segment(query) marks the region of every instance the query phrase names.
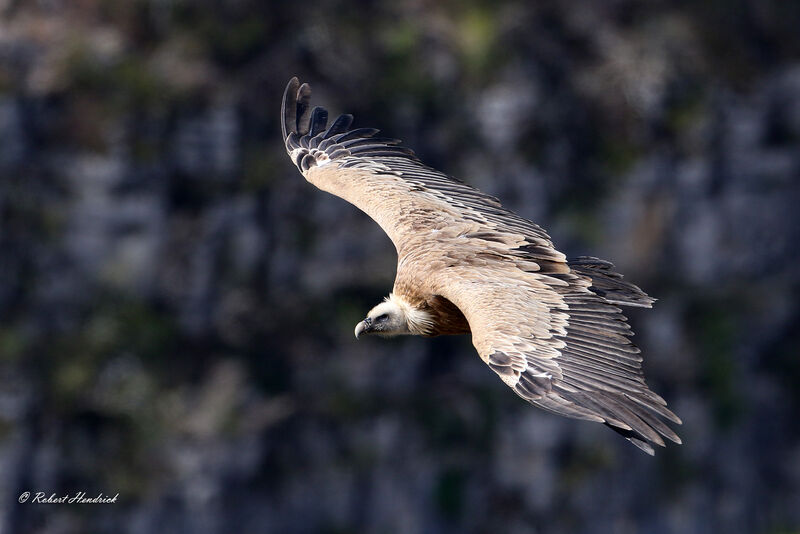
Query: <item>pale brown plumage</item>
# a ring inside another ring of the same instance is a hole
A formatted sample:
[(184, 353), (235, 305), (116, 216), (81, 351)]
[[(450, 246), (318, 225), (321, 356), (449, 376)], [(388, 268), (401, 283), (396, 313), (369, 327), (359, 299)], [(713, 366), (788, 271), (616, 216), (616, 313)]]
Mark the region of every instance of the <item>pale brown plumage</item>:
[(350, 129), (352, 115), (342, 115), (327, 128), (327, 112), (321, 108), (310, 109), (310, 88), (293, 77), (285, 91), (282, 112), (282, 127), (288, 153), (308, 182), (357, 206), (380, 225), (397, 248), (398, 264), (392, 300), (426, 320), (420, 322), (409, 319), (406, 333), (429, 335), (469, 333), (480, 357), (521, 397), (546, 410), (565, 416), (604, 423), (652, 455), (652, 444), (665, 445), (662, 436), (680, 444), (679, 438), (662, 419), (681, 424), (662, 398), (650, 390), (644, 380), (638, 348), (629, 341), (630, 329), (618, 305), (650, 307), (653, 299), (613, 271), (610, 263), (586, 256), (571, 261), (555, 249), (544, 229), (504, 208), (497, 199), (422, 164), (409, 149), (398, 146), (399, 141), (375, 137), (377, 129)]

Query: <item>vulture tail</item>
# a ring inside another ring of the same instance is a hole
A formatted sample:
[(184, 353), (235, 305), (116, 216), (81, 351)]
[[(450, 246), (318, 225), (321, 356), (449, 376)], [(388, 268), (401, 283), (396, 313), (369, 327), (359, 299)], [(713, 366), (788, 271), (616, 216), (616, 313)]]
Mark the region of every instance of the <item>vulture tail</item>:
[(576, 258), (568, 259), (569, 268), (579, 274), (589, 277), (592, 282), (590, 290), (610, 303), (620, 305), (651, 308), (656, 299), (649, 296), (637, 286), (631, 283), (624, 281), (622, 275), (614, 271), (612, 263), (597, 258), (586, 256), (581, 256)]

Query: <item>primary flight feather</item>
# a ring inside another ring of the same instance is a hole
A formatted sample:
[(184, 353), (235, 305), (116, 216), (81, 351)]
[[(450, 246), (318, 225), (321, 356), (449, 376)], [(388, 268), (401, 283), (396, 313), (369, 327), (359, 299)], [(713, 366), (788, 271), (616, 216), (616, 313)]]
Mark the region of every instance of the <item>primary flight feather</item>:
[(356, 337), (368, 334), (388, 336), (408, 334), (425, 336), (469, 334), (480, 357), (520, 397), (545, 410), (564, 416), (604, 423), (650, 455), (666, 438), (678, 444), (682, 441), (664, 421), (680, 424), (681, 420), (666, 407), (666, 402), (645, 384), (638, 348), (628, 338), (633, 334), (618, 306), (651, 307), (653, 300), (638, 287), (623, 280), (610, 263), (589, 256), (569, 260), (555, 248), (548, 234), (539, 226), (504, 208), (498, 200), (421, 163), (411, 150), (400, 146), (397, 140), (376, 137), (378, 130), (370, 128), (351, 129), (352, 115), (341, 115), (328, 127), (326, 109), (310, 106), (311, 87), (292, 77), (284, 93), (281, 122), (288, 154), (306, 179), (316, 187), (347, 200), (375, 220), (392, 240), (398, 253), (398, 265), (393, 291), (384, 301), (373, 308), (355, 328)]

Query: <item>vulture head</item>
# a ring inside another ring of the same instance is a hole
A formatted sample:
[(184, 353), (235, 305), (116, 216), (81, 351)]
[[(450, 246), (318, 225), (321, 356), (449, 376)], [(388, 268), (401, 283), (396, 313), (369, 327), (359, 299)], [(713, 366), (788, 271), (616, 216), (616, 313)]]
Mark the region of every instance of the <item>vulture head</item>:
[(355, 338), (368, 334), (375, 334), (385, 337), (391, 337), (399, 335), (418, 335), (425, 334), (432, 324), (432, 319), (428, 313), (412, 306), (394, 294), (390, 294), (385, 300), (370, 310), (365, 319), (357, 324), (355, 328)]
[(365, 319), (357, 324), (355, 328), (355, 334), (356, 338), (366, 334), (377, 334), (385, 337), (389, 337), (411, 333), (409, 329), (407, 320), (403, 309), (390, 299), (387, 299), (370, 310)]

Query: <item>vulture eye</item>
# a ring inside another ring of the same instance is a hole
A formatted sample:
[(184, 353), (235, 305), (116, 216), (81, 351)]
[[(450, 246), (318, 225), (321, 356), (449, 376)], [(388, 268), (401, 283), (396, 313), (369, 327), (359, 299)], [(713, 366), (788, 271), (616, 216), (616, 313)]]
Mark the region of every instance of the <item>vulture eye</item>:
[(376, 322), (380, 322), (384, 321), (388, 319), (388, 315), (386, 314), (382, 314), (375, 319)]

